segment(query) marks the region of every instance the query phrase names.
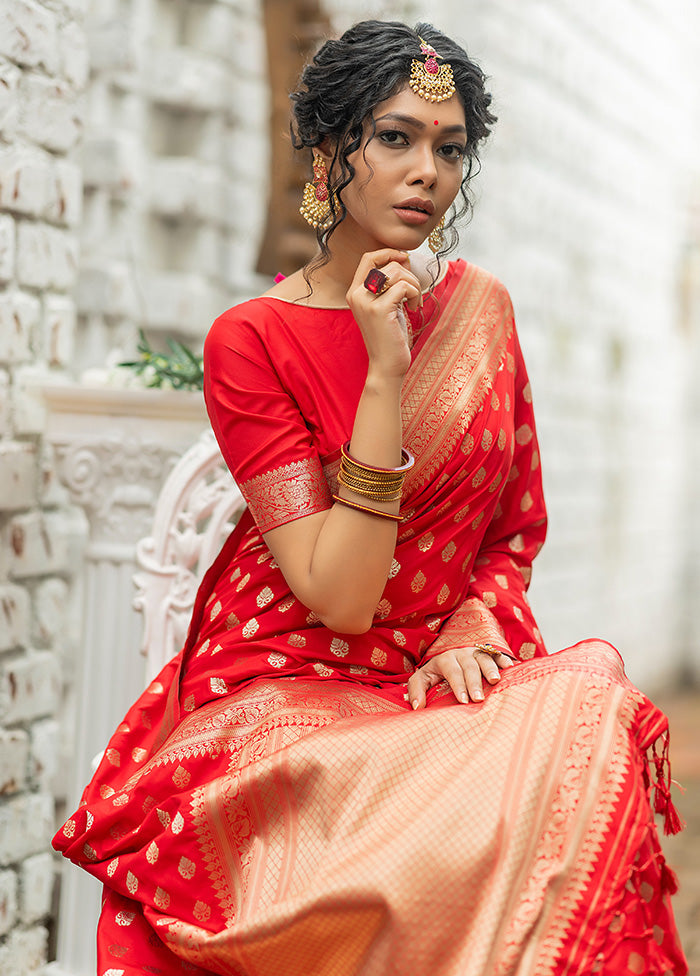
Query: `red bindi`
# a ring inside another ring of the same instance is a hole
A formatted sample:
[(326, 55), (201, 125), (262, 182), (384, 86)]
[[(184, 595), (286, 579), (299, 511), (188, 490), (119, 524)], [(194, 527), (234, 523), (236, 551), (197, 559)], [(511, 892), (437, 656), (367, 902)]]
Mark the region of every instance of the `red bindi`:
[(434, 120), (434, 125), (438, 125), (439, 123), (439, 121), (438, 120)]

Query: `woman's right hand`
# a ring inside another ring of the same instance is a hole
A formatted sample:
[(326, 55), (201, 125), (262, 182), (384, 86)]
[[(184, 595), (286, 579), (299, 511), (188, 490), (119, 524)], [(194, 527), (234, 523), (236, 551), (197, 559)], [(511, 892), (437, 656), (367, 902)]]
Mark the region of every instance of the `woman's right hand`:
[[(411, 357), (403, 310), (403, 302), (412, 311), (423, 305), (420, 282), (410, 269), (408, 253), (389, 248), (363, 254), (351, 285), (346, 294), (346, 298), (361, 331), (369, 357), (369, 372), (384, 377), (403, 378), (410, 365)], [(385, 291), (376, 295), (364, 288), (364, 280), (372, 268), (377, 268), (387, 275), (389, 281)]]

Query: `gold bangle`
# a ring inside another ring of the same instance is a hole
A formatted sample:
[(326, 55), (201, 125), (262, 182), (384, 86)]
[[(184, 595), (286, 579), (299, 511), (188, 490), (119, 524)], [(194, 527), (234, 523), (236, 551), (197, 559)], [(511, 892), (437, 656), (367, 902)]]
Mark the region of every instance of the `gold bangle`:
[(364, 484), (360, 481), (349, 476), (341, 470), (337, 475), (338, 484), (364, 497), (380, 501), (393, 501), (400, 500), (402, 493), (401, 485), (398, 489), (391, 486), (377, 486)]
[(363, 463), (352, 457), (349, 452), (350, 441), (346, 441), (341, 447), (341, 455), (349, 461), (368, 472), (373, 472), (387, 474), (404, 474), (415, 464), (415, 458), (407, 449), (403, 448), (401, 452), (402, 458), (402, 466), (395, 468), (387, 468), (379, 467)]
[(381, 511), (371, 508), (363, 506), (345, 499), (337, 495), (332, 495), (334, 501), (346, 507), (382, 518), (398, 522), (404, 521), (402, 515)]

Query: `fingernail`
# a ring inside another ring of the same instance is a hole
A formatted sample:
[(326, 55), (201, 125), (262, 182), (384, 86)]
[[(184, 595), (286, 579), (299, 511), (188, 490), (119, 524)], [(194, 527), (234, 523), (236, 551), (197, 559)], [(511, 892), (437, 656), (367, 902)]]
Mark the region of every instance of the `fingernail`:
[(477, 692), (472, 696), (475, 701), (481, 701), (485, 698), (482, 692)]
[(419, 704), (417, 699), (413, 699), (415, 700), (412, 700), (411, 705), (414, 710), (418, 708), (418, 704)]
[(466, 693), (461, 693), (459, 697), (459, 700), (463, 703), (467, 703), (468, 701), (468, 697)]

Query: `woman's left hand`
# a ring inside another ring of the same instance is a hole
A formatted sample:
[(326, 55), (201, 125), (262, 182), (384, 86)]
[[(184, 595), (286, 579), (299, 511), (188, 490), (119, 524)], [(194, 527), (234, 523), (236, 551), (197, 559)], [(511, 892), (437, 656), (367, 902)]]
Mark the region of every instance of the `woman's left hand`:
[(512, 667), (514, 660), (498, 648), (489, 653), (473, 645), (449, 650), (437, 655), (422, 667), (415, 671), (408, 682), (408, 697), (413, 709), (425, 708), (426, 702), (426, 695), (430, 688), (444, 680), (448, 683), (458, 701), (465, 703), (484, 701), (483, 677), (492, 685), (500, 681), (500, 670)]

